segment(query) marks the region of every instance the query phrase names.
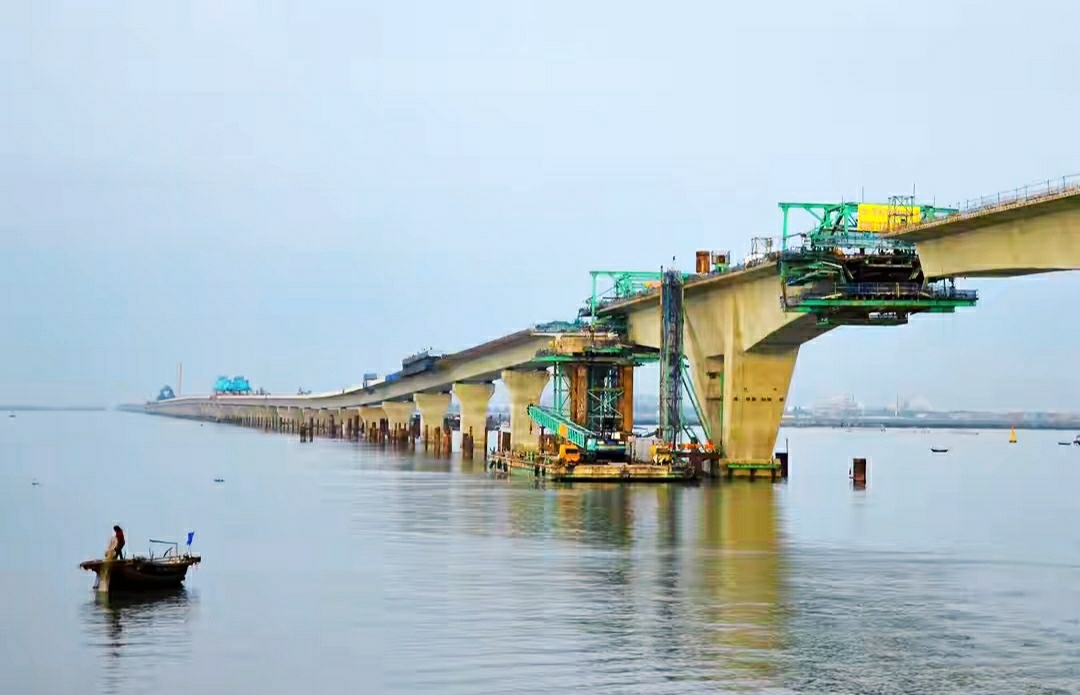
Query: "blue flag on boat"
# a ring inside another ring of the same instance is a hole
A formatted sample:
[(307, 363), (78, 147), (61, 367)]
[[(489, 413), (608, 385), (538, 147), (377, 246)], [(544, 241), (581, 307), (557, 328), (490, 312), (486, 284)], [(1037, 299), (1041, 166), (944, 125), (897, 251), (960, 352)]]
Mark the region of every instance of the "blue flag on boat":
[(194, 535), (195, 535), (195, 532), (191, 531), (193, 532), (188, 532), (187, 537), (187, 546), (189, 546), (192, 544)]

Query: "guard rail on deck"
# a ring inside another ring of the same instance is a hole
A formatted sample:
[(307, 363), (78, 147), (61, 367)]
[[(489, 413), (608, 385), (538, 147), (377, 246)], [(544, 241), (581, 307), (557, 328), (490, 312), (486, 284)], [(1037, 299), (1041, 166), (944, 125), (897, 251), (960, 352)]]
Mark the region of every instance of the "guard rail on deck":
[(1073, 192), (1080, 192), (1080, 174), (1073, 174), (1054, 179), (1050, 179), (1009, 190), (1001, 191), (995, 194), (969, 199), (955, 206), (961, 215), (977, 212), (996, 207), (1031, 202), (1044, 198), (1052, 197)]
[(914, 283), (856, 283), (852, 284), (839, 284), (829, 289), (817, 291), (811, 290), (802, 292), (791, 298), (796, 304), (799, 300), (816, 299), (864, 299), (868, 300), (883, 299), (887, 300), (908, 299), (976, 301), (977, 297), (977, 290), (961, 290), (951, 286), (939, 287)]

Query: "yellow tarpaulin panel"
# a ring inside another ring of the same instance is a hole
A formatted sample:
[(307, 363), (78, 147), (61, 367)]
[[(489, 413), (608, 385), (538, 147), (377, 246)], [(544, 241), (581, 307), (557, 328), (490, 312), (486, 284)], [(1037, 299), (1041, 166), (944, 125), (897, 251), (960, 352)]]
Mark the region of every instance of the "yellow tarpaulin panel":
[(921, 208), (917, 206), (895, 206), (884, 204), (858, 204), (858, 219), (857, 230), (862, 231), (878, 232), (894, 230), (921, 222)]

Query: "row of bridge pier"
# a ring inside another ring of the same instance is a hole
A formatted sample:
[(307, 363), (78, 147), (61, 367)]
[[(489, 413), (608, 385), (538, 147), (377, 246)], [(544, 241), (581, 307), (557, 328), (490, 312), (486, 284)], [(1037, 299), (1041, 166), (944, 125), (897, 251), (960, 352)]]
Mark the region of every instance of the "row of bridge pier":
[[(316, 436), (355, 442), (364, 442), (408, 449), (420, 447), (437, 455), (449, 455), (452, 451), (453, 430), (448, 423), (432, 428), (415, 419), (407, 423), (392, 423), (384, 417), (376, 421), (366, 422), (358, 415), (336, 416), (332, 413), (318, 416), (296, 417), (285, 418), (271, 414), (242, 412), (219, 415), (209, 418), (215, 422), (298, 436), (302, 443), (313, 442)], [(461, 435), (461, 454), (470, 459), (475, 453), (475, 436), (471, 427)], [(481, 447), (486, 441), (486, 431)]]

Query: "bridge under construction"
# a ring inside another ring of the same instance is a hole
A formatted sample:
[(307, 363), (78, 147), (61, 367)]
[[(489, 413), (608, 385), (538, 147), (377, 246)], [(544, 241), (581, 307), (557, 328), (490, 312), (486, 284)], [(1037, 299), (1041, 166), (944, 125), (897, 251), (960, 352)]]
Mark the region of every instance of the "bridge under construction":
[[(450, 355), (419, 354), (406, 359), (401, 372), (335, 393), (279, 395), (221, 388), (204, 397), (165, 393), (139, 409), (160, 414), (245, 423), (273, 429), (373, 441), (433, 443), (437, 451), (450, 450), (444, 419), (453, 394), (461, 404), (462, 450), (469, 456), (478, 440), (493, 471), (561, 480), (681, 480), (742, 475), (772, 479), (786, 475), (786, 453), (775, 451), (776, 437), (799, 346), (839, 326), (899, 326), (915, 315), (948, 313), (977, 304), (977, 292), (957, 287), (957, 276), (1004, 276), (1080, 268), (1080, 180), (1064, 178), (1038, 189), (964, 206), (948, 207), (920, 204), (910, 197), (895, 197), (881, 203), (780, 202), (782, 224), (778, 236), (753, 238), (749, 255), (735, 263), (727, 251), (698, 250), (693, 273), (670, 267), (654, 272), (600, 270), (592, 272), (592, 292), (573, 320), (544, 324)], [(651, 362), (660, 368), (658, 428), (646, 434), (635, 432), (632, 407), (635, 368)], [(510, 395), (510, 426), (487, 452), (487, 405), (496, 379), (502, 379)], [(701, 424), (700, 430), (685, 425), (691, 412)], [(551, 405), (541, 405), (541, 394), (551, 387)], [(411, 424), (418, 409), (420, 426)]]

